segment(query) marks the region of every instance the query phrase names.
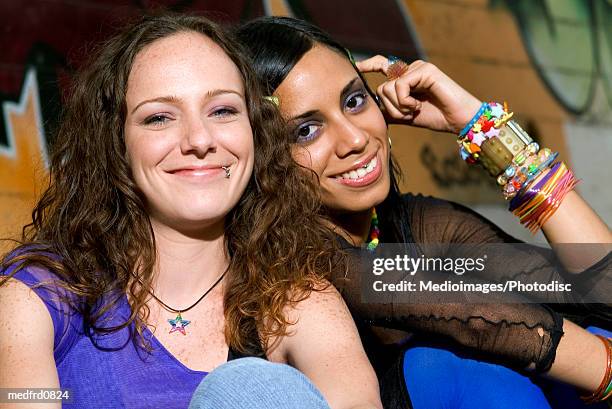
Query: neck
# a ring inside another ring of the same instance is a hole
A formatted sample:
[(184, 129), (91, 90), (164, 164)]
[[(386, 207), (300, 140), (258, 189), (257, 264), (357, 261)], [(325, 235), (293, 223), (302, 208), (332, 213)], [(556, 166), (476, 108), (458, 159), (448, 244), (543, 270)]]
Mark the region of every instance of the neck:
[(204, 234), (199, 236), (184, 233), (152, 221), (153, 229), (155, 236), (157, 256), (156, 271), (152, 290), (157, 297), (174, 308), (181, 309), (190, 305), (215, 283), (220, 275), (225, 271), (229, 263), (229, 258), (225, 251), (224, 240), (224, 226), (222, 221), (216, 225), (207, 227)]
[(361, 246), (368, 240), (368, 236), (370, 229), (372, 209), (370, 208), (364, 211), (338, 214), (331, 214), (331, 219), (334, 224), (345, 232), (345, 238), (355, 246)]

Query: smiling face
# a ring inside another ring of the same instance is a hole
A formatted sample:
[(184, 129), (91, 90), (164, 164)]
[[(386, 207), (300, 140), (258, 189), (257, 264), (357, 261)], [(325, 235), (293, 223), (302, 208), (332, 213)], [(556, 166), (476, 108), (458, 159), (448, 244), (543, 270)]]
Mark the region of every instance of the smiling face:
[(292, 137), (295, 142), (293, 154), (298, 163), (315, 171), (319, 178), (324, 204), (334, 213), (362, 212), (382, 202), (389, 192), (390, 180), (388, 168), (389, 150), (386, 125), (382, 113), (372, 99), (351, 63), (342, 55), (324, 46), (316, 45), (302, 57), (276, 90), (275, 95), (279, 97), (281, 112), (291, 125)]
[[(225, 216), (236, 204), (244, 191), (252, 173), (254, 158), (253, 138), (246, 105), (243, 80), (237, 67), (219, 46), (203, 35), (193, 32), (183, 32), (156, 41), (144, 48), (135, 58), (128, 80), (126, 99), (127, 114), (125, 124), (125, 139), (130, 165), (135, 182), (146, 198), (148, 213), (153, 221), (182, 230), (196, 230), (222, 221)], [(232, 177), (226, 178), (224, 167), (229, 167)]]

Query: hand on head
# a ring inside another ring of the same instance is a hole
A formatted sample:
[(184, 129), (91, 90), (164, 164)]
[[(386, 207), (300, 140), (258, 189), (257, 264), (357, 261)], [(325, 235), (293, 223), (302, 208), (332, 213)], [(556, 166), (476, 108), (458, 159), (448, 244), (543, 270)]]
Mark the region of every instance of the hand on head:
[[(385, 110), (385, 116), (388, 123), (408, 124), (440, 131), (458, 133), (479, 109), (481, 102), (440, 70), (433, 64), (419, 60), (415, 61), (399, 72), (399, 76), (392, 75), (394, 64), (389, 64), (389, 58), (378, 55), (356, 63), (357, 67), (361, 73), (378, 72), (388, 77), (377, 89), (377, 93)], [(395, 64), (406, 64), (401, 61)]]

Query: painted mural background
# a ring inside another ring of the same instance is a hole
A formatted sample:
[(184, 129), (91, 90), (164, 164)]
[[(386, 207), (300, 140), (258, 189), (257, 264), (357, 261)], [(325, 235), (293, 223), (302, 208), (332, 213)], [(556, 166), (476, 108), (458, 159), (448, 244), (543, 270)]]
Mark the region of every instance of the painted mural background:
[[(235, 23), (266, 14), (289, 15), (309, 20), (323, 27), (358, 56), (394, 54), (408, 60), (422, 58), (434, 63), (482, 100), (508, 101), (517, 118), (537, 140), (561, 154), (583, 181), (578, 189), (610, 226), (612, 219), (612, 195), (609, 181), (612, 173), (612, 0), (379, 0), (375, 2), (364, 0), (177, 0), (173, 1), (119, 0), (32, 0), (20, 2), (0, 0), (0, 237), (17, 237), (23, 224), (27, 223), (35, 199), (47, 182), (46, 158), (58, 118), (63, 92), (69, 83), (71, 74), (83, 60), (92, 44), (108, 35), (122, 21), (154, 8), (164, 7), (177, 11), (202, 12), (219, 21)], [(467, 168), (458, 157), (453, 136), (415, 128), (393, 127), (393, 148), (406, 174), (402, 187), (404, 191), (422, 192), (467, 204), (489, 217), (510, 233), (525, 240), (542, 241), (541, 237), (532, 238), (508, 213), (492, 181), (479, 169)], [(381, 79), (374, 76), (369, 79), (375, 83)]]

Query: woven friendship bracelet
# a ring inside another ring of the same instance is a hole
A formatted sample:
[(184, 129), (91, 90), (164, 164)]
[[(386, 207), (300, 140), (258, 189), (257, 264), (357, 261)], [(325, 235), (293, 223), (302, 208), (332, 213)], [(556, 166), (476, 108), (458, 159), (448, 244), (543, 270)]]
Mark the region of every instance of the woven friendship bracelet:
[(509, 208), (530, 231), (535, 232), (552, 216), (565, 197), (579, 182), (563, 162), (553, 164), (559, 154), (546, 148), (542, 149), (517, 123), (511, 120), (513, 113), (509, 112), (507, 104), (490, 103), (483, 103), (476, 114), (459, 134), (457, 139), (461, 156), (467, 163), (481, 163), (496, 180), (501, 187), (505, 200), (511, 200)]

